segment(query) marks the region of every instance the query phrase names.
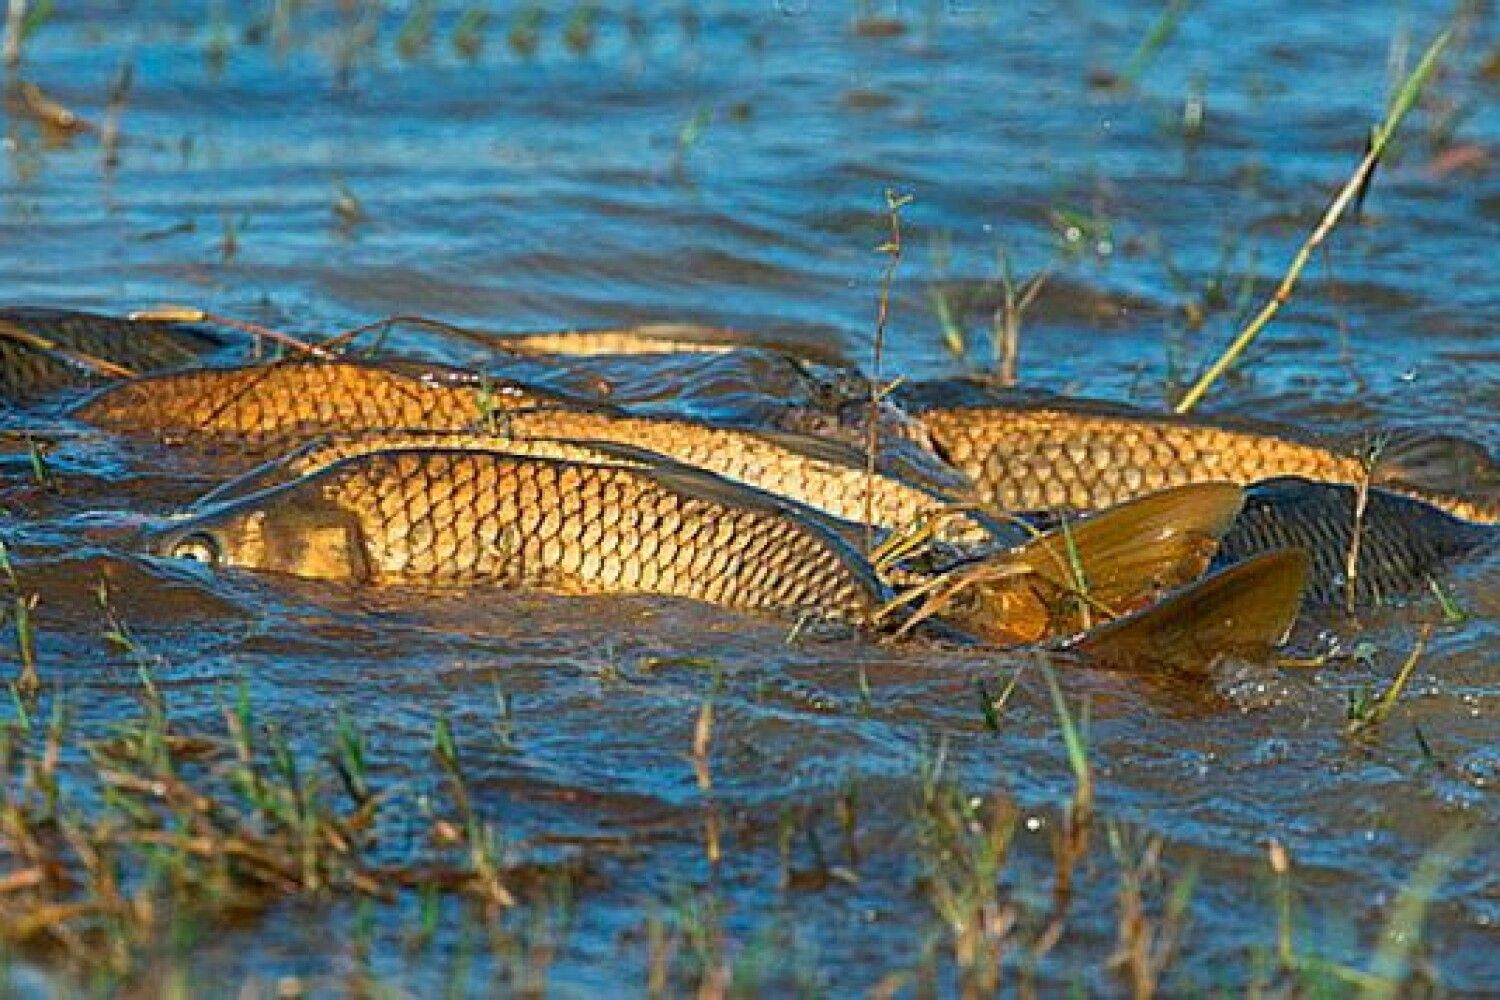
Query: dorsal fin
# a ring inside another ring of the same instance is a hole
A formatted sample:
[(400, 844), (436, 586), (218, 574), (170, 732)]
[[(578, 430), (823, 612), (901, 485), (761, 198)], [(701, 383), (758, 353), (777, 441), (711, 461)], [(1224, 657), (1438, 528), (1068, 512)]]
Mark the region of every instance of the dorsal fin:
[(196, 510), (229, 503), (285, 483), (298, 477), (286, 475), (286, 470), (294, 465), (298, 459), (323, 447), (331, 440), (331, 435), (323, 435), (305, 442), (291, 451), (261, 463), (222, 483), (190, 504), (189, 510)]
[(853, 469), (865, 469), (866, 457), (863, 452), (842, 441), (786, 430), (752, 428), (746, 429), (745, 433), (769, 442), (782, 449), (807, 458)]
[[(971, 482), (959, 471), (947, 465), (941, 458), (913, 444), (887, 441), (880, 446), (877, 456), (876, 469), (882, 474), (896, 478), (939, 499), (949, 502), (973, 502), (977, 499)], [(867, 454), (863, 449), (843, 440), (802, 431), (771, 428), (753, 428), (746, 431), (796, 454), (848, 468), (862, 470), (868, 467)]]

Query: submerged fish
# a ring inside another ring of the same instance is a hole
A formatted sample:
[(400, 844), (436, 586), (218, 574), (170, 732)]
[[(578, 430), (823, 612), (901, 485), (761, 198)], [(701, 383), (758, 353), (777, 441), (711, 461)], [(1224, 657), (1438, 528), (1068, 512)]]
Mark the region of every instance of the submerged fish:
[(1312, 561), (1307, 599), (1323, 603), (1342, 603), (1347, 597), (1348, 558), (1358, 524), (1359, 541), (1354, 581), (1357, 604), (1378, 604), (1426, 586), (1454, 560), (1500, 544), (1500, 528), (1461, 520), (1418, 500), (1374, 488), (1369, 490), (1363, 515), (1357, 516), (1358, 490), (1350, 486), (1312, 482), (1297, 478), (1280, 478), (1259, 483), (1247, 490), (1244, 509), (1223, 539), (1217, 559), (1230, 563), (1269, 549), (1293, 547), (1305, 550)]
[[(1368, 476), (1362, 455), (1293, 437), (1080, 401), (1060, 401), (1056, 404), (932, 407), (918, 414), (940, 456), (971, 477), (984, 498), (1005, 510), (1096, 509), (1155, 490), (1191, 482), (1219, 480), (1245, 484), (1288, 475), (1316, 481), (1357, 485)], [(1483, 523), (1500, 522), (1500, 494), (1465, 496), (1431, 487), (1432, 478), (1411, 475), (1407, 448), (1397, 446), (1379, 457), (1369, 476), (1374, 484), (1412, 496), (1460, 518)], [(1475, 445), (1438, 438), (1463, 462), (1470, 462)], [(1422, 447), (1424, 458), (1431, 456), (1432, 447)]]
[(508, 353), (538, 356), (611, 357), (674, 354), (721, 354), (744, 349), (763, 349), (818, 364), (842, 366), (849, 363), (837, 348), (817, 343), (763, 337), (732, 329), (680, 322), (661, 322), (621, 327), (529, 332), (502, 333), (443, 326), (443, 332)]
[(128, 319), (60, 309), (13, 307), (0, 309), (0, 398), (13, 404), (29, 403), (58, 390), (113, 378), (189, 364), (205, 354), (226, 346), (227, 340), (204, 327), (174, 322)]
[[(486, 451), (428, 449), (377, 452), (346, 459), (300, 479), (195, 514), (151, 534), (147, 545), (157, 554), (348, 583), (526, 586), (567, 593), (648, 593), (686, 597), (740, 609), (813, 612), (862, 624), (878, 624), (892, 605), (892, 591), (831, 519), (794, 502), (674, 463), (578, 462)], [(1238, 493), (1194, 487), (1175, 499), (1167, 497), (1097, 515), (1098, 526), (1079, 530), (1081, 564), (1097, 575), (1103, 592), (1131, 603), (1197, 575), (1207, 563), (1200, 535), (1222, 529), (1239, 505)], [(1063, 539), (1055, 536), (994, 557), (1007, 594), (1029, 578), (1042, 605), (1057, 591)], [(957, 607), (955, 625), (992, 640), (1015, 641), (1014, 623), (981, 618), (1011, 605), (984, 600)], [(1095, 537), (1139, 540), (1122, 566), (1091, 546)], [(1072, 634), (1070, 614), (1040, 637)]]
[(288, 446), (328, 432), (400, 429), (465, 430), (494, 425), (507, 410), (560, 403), (568, 398), (537, 387), (424, 363), (388, 361), (372, 362), (312, 360), (308, 359), (232, 368), (200, 369), (140, 378), (103, 390), (73, 410), (73, 417), (111, 431), (152, 436), (169, 443), (226, 442), (247, 446)]
[(790, 504), (683, 468), (560, 461), (486, 451), (430, 449), (378, 452), (342, 461), (311, 475), (175, 525), (153, 542), (156, 552), (228, 565), (354, 583), (489, 584), (536, 587), (572, 593), (655, 593), (693, 598), (735, 608), (818, 611), (860, 619), (871, 614), (885, 594), (866, 562), (836, 532), (792, 511)]
[(331, 435), (251, 474), (250, 485), (229, 486), (235, 493), (306, 474), (346, 457), (373, 451), (426, 446), (475, 450), (507, 450), (521, 454), (572, 459), (598, 457), (599, 445), (626, 446), (709, 471), (730, 480), (789, 498), (841, 520), (893, 530), (910, 530), (930, 519), (937, 537), (950, 541), (980, 544), (1023, 537), (1018, 529), (1006, 530), (980, 515), (972, 496), (916, 485), (883, 469), (869, 470), (861, 454), (838, 443), (804, 435), (718, 426), (684, 418), (630, 416), (616, 411), (582, 407), (511, 411), (490, 433), (382, 432)]

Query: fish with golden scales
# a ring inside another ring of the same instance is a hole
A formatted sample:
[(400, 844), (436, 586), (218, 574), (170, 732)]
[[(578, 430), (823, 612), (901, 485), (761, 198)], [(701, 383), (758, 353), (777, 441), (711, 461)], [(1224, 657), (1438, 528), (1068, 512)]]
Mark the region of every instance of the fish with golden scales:
[[(1246, 509), (1224, 536), (1221, 564), (1285, 546), (1303, 547), (1311, 558), (1310, 600), (1344, 604), (1359, 490), (1366, 466), (1359, 447), (1321, 441), (1292, 429), (1165, 417), (1121, 405), (1010, 392), (1002, 396), (964, 380), (904, 384), (896, 389), (907, 423), (882, 418), (882, 429), (900, 429), (904, 446), (929, 453), (935, 462), (952, 462), (984, 502), (1046, 526), (1064, 512), (1087, 511), (1170, 484), (1221, 478), (1250, 484)], [(1424, 590), (1453, 563), (1500, 544), (1500, 470), (1483, 446), (1458, 438), (1423, 431), (1388, 434), (1371, 470), (1365, 516), (1357, 523), (1360, 542), (1354, 587), (1357, 604), (1373, 604)], [(810, 386), (809, 405), (788, 407), (775, 418), (779, 428), (822, 434), (850, 443), (865, 439), (869, 405), (846, 373)]]
[(789, 514), (788, 503), (681, 467), (577, 462), (474, 450), (422, 449), (382, 451), (344, 459), (307, 476), (191, 518), (154, 538), (156, 552), (231, 566), (349, 583), (523, 586), (571, 593), (652, 593), (692, 598), (739, 609), (819, 610), (858, 619), (871, 613), (882, 597), (881, 585), (855, 549), (813, 519)]
[[(1190, 482), (1227, 481), (1245, 484), (1290, 475), (1312, 481), (1357, 486), (1364, 483), (1420, 500), (1465, 521), (1500, 524), (1500, 464), (1482, 445), (1454, 436), (1408, 430), (1375, 434), (1356, 440), (1336, 440), (1295, 428), (1239, 419), (1161, 414), (1118, 403), (1026, 391), (996, 390), (967, 379), (900, 383), (888, 398), (906, 414), (905, 439), (968, 477), (984, 500), (1004, 511), (1095, 510), (1144, 493)], [(869, 408), (867, 383), (848, 372), (808, 379), (808, 405), (787, 407), (775, 421), (783, 429), (828, 432), (845, 441), (863, 440)]]
[(561, 404), (570, 398), (538, 387), (430, 364), (415, 362), (298, 359), (243, 367), (197, 369), (136, 378), (104, 389), (72, 410), (74, 418), (112, 432), (151, 437), (172, 445), (230, 444), (250, 450), (290, 447), (324, 433), (398, 429), (467, 430), (497, 425), (509, 410)]
[(1412, 482), (1399, 453), (1378, 454), (1368, 472), (1365, 457), (1316, 442), (1266, 432), (1070, 400), (1053, 405), (929, 407), (917, 414), (939, 455), (971, 478), (984, 499), (1005, 510), (1097, 509), (1156, 490), (1192, 482), (1218, 480), (1245, 484), (1290, 475), (1313, 481), (1357, 486), (1364, 482), (1423, 501), (1454, 516), (1477, 523), (1500, 523), (1500, 494), (1464, 496)]
[[(294, 481), (198, 511), (150, 532), (145, 545), (158, 555), (351, 584), (524, 587), (568, 594), (658, 594), (689, 598), (743, 610), (811, 613), (868, 626), (884, 621), (892, 603), (892, 590), (833, 520), (798, 503), (676, 463), (630, 460), (571, 461), (490, 451), (431, 449), (377, 451), (349, 457)], [(1153, 498), (1147, 520), (1165, 527), (1164, 557), (1139, 574), (1143, 545), (1130, 546), (1130, 571), (1141, 583), (1128, 585), (1103, 553), (1085, 552), (1079, 557), (1121, 596), (1146, 587), (1178, 586), (1201, 572), (1207, 560), (1197, 535), (1229, 522), (1240, 501), (1236, 490), (1193, 487), (1178, 505), (1171, 496)], [(1018, 633), (1013, 622), (981, 621), (960, 607), (952, 625), (991, 641), (1013, 642), (1019, 633), (1053, 639), (1077, 631), (1065, 617), (1056, 629)], [(1116, 540), (1152, 533), (1132, 504), (1096, 516), (1119, 523), (1079, 533), (1086, 549), (1094, 533)], [(1001, 574), (1009, 593), (1026, 572), (1048, 589), (1053, 569), (1035, 570), (1045, 551), (1033, 544), (996, 558), (1015, 558), (1014, 572)], [(1280, 638), (1264, 634), (1242, 639), (1272, 645)], [(981, 612), (993, 613), (997, 605), (980, 601)], [(1124, 616), (1149, 616), (1149, 606)], [(1165, 507), (1181, 516), (1162, 519)], [(1053, 557), (1062, 542), (1051, 538)]]
[(25, 405), (62, 389), (189, 364), (230, 344), (224, 337), (204, 327), (192, 324), (130, 319), (73, 310), (32, 307), (0, 307), (0, 399), (15, 405)]
[[(576, 458), (591, 445), (624, 446), (709, 471), (732, 481), (793, 499), (840, 520), (892, 530), (915, 530), (926, 523), (939, 540), (977, 546), (1023, 535), (1020, 531), (985, 518), (972, 496), (916, 483), (882, 468), (869, 469), (863, 456), (852, 448), (810, 436), (715, 425), (686, 418), (629, 415), (612, 409), (578, 407), (510, 410), (491, 432), (406, 431), (333, 434), (251, 474), (251, 483), (306, 474), (347, 456), (397, 447), (440, 447), (479, 450), (504, 449), (547, 457)], [(561, 442), (567, 442), (567, 453), (557, 454)]]

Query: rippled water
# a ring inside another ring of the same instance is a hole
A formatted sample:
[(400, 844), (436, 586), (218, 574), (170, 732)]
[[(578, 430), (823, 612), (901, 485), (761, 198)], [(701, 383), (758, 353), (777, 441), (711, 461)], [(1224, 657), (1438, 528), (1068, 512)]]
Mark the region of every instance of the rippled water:
[[(572, 12), (544, 18), (534, 55), (506, 43), (522, 11), (497, 2), (477, 58), (456, 53), (451, 36), (465, 5), (437, 3), (431, 45), (406, 57), (397, 52), (410, 4), (374, 17), (359, 3), (63, 3), (28, 43), (22, 75), (98, 123), (122, 65), (133, 71), (114, 167), (94, 134), (56, 143), (14, 110), (6, 123), (0, 204), (0, 298), (117, 312), (170, 301), (296, 329), (329, 331), (400, 311), (511, 331), (691, 318), (868, 358), (888, 232), (885, 190), (908, 194), (883, 374), (948, 376), (985, 362), (1002, 250), (1018, 277), (1052, 274), (1023, 323), (1022, 384), (1157, 405), (1218, 350), (1270, 284), (1356, 159), (1392, 85), (1454, 9), (1436, 1), (1346, 7), (1233, 1), (1191, 6), (1134, 91), (1094, 85), (1127, 64), (1161, 8), (1146, 2), (1018, 6), (990, 0), (870, 4), (903, 31), (855, 32), (853, 6), (815, 1), (600, 6), (586, 52), (564, 43)], [(152, 458), (86, 433), (52, 456), (61, 494), (30, 493), (26, 455), (6, 455), (6, 538), (27, 588), (39, 592), (39, 659), (86, 730), (138, 712), (136, 666), (103, 644), (95, 581), (106, 579), (177, 718), (211, 728), (241, 677), (260, 711), (316, 757), (340, 707), (369, 732), (374, 769), (423, 789), (434, 719), (452, 719), (481, 805), (524, 859), (581, 855), (589, 868), (548, 976), (560, 991), (646, 983), (643, 921), (701, 893), (719, 899), (730, 951), (822, 991), (865, 987), (949, 953), (912, 848), (922, 769), (939, 756), (958, 784), (980, 796), (1005, 785), (1024, 813), (1009, 886), (1046, 902), (1052, 831), (1073, 783), (1043, 674), (1025, 658), (840, 638), (786, 642), (787, 624), (661, 600), (560, 600), (528, 595), (363, 593), (135, 563), (112, 550), (105, 512), (154, 513), (201, 490)], [(1437, 630), (1401, 710), (1371, 737), (1343, 734), (1349, 694), (1392, 675), (1431, 607), (1308, 624), (1304, 646), (1323, 628), (1370, 643), (1374, 657), (1313, 670), (1231, 668), (1208, 693), (1082, 670), (1063, 677), (1069, 698), (1089, 700), (1101, 813), (1138, 840), (1162, 835), (1170, 871), (1198, 870), (1189, 930), (1168, 984), (1244, 984), (1276, 938), (1267, 842), (1290, 851), (1306, 950), (1361, 965), (1417, 861), (1452, 828), (1481, 831), (1432, 904), (1426, 949), (1438, 977), (1462, 991), (1493, 986), (1500, 905), (1497, 818), (1500, 605), (1494, 564), (1463, 567), (1450, 583), (1469, 619)], [(1500, 304), (1492, 266), (1500, 207), (1494, 17), (1487, 4), (1460, 4), (1454, 49), (1363, 212), (1308, 269), (1307, 283), (1212, 408), (1341, 430), (1402, 423), (1460, 432), (1500, 448)], [(345, 907), (291, 906), (207, 937), (197, 961), (226, 980), (294, 974), (333, 986), (351, 965)], [(753, 355), (595, 364), (659, 406), (723, 415), (783, 391), (775, 362)], [(1104, 851), (1088, 867), (1068, 938), (1040, 967), (1041, 980), (1110, 991), (1117, 866)], [(725, 820), (726, 859), (715, 874), (703, 859), (704, 798), (688, 758), (701, 703), (714, 696), (713, 801)], [(463, 936), (446, 922), (435, 960), (379, 950), (376, 971), (420, 991), (449, 977)], [(797, 869), (823, 850), (858, 877), (816, 889), (780, 888), (782, 830)], [(387, 346), (460, 363), (503, 364), (473, 347), (403, 330)], [(1019, 669), (1020, 680), (993, 733), (978, 710), (977, 683), (997, 693)], [(969, 333), (968, 360), (944, 349), (937, 299)], [(837, 804), (856, 788), (858, 851), (846, 858)], [(56, 419), (10, 413), (7, 425), (66, 431)], [(501, 740), (499, 698), (512, 702), (513, 750)], [(362, 24), (379, 25), (374, 43), (353, 45)], [(379, 928), (394, 941), (410, 907)]]

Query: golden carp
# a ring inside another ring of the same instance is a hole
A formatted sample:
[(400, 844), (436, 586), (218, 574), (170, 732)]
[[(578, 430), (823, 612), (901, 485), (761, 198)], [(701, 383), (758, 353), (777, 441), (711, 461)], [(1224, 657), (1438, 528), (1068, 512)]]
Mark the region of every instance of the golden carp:
[(197, 516), (158, 535), (151, 546), (160, 554), (349, 583), (476, 584), (539, 588), (572, 593), (653, 593), (693, 598), (740, 609), (816, 610), (835, 616), (863, 618), (883, 599), (882, 586), (861, 557), (838, 535), (779, 500), (683, 467), (560, 461), (485, 451), (428, 449), (378, 452), (345, 460), (312, 475)]
[(72, 412), (77, 419), (111, 431), (152, 436), (172, 444), (227, 441), (248, 446), (291, 445), (328, 432), (399, 429), (466, 430), (495, 426), (507, 410), (560, 403), (568, 398), (541, 388), (423, 363), (332, 361), (306, 359), (232, 368), (200, 369), (140, 378), (104, 389)]
[[(1069, 401), (1054, 405), (937, 407), (922, 411), (919, 417), (940, 456), (971, 477), (984, 498), (1005, 510), (1096, 509), (1148, 492), (1200, 480), (1228, 481), (1245, 484), (1286, 475), (1317, 481), (1357, 485), (1367, 477), (1364, 457), (1308, 440), (1119, 408)], [(1369, 477), (1372, 482), (1415, 497), (1466, 520), (1491, 523), (1500, 520), (1500, 503), (1438, 492), (1407, 482), (1398, 456), (1388, 456), (1384, 465), (1378, 456)]]
[[(882, 624), (902, 602), (845, 535), (848, 527), (794, 502), (675, 463), (645, 459), (572, 461), (476, 450), (421, 449), (373, 452), (344, 459), (303, 478), (206, 509), (154, 532), (148, 546), (157, 554), (348, 583), (512, 586), (572, 593), (650, 593), (686, 597), (741, 609), (811, 612), (863, 624)], [(1101, 608), (1094, 621), (1135, 608), (1203, 571), (1212, 549), (1211, 536), (1232, 519), (1240, 501), (1238, 488), (1196, 486), (1104, 512), (1070, 530), (988, 558), (1008, 599), (965, 600), (942, 619), (996, 645), (1073, 635), (1081, 627), (1074, 603), (1063, 599), (1073, 570), (1059, 566), (1067, 550), (1082, 573), (1092, 575)]]

